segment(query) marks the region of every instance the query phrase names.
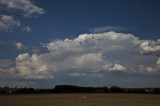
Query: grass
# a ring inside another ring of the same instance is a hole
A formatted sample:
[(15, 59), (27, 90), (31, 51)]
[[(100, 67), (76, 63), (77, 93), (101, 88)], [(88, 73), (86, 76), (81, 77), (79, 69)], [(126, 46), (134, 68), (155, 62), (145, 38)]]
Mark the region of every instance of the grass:
[[(98, 93), (100, 94), (51, 94), (27, 95), (6, 95), (0, 96), (0, 106), (160, 106), (160, 95), (144, 94), (104, 94)], [(83, 95), (84, 96), (88, 97), (86, 99), (82, 99)]]

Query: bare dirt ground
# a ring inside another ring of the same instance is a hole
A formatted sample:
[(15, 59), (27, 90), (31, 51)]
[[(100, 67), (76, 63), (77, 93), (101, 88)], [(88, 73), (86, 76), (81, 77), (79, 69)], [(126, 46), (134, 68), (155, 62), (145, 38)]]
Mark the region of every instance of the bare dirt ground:
[(38, 94), (36, 95), (10, 95), (0, 96), (0, 106), (160, 106), (160, 95), (144, 94)]

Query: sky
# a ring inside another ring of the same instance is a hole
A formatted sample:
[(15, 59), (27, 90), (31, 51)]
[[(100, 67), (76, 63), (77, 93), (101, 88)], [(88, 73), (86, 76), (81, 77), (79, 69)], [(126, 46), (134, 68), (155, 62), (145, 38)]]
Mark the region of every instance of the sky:
[(160, 87), (160, 11), (160, 0), (65, 0), (46, 0), (48, 1), (40, 0), (0, 0), (0, 86), (46, 88), (52, 88), (56, 85), (65, 84), (69, 84), (83, 86), (104, 86), (137, 87)]

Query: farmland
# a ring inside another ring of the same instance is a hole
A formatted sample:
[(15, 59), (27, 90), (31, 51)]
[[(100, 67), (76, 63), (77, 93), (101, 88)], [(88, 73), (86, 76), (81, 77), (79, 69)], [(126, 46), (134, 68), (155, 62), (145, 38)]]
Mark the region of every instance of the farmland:
[[(69, 93), (67, 94), (40, 94), (32, 95), (34, 94), (26, 95), (1, 95), (0, 98), (0, 106), (160, 106), (160, 95), (146, 94), (125, 94), (127, 93), (122, 94), (116, 93), (118, 94), (110, 93), (105, 93), (107, 94), (101, 93), (78, 93), (80, 94), (72, 93), (74, 94)], [(85, 97), (87, 98), (82, 98)]]

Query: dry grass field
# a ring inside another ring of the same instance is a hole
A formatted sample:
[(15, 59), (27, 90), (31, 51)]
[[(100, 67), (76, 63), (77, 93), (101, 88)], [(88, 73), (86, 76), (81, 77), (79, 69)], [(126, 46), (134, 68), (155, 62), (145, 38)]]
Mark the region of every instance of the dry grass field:
[[(42, 94), (44, 95), (41, 94), (37, 95), (12, 95), (8, 96), (4, 95), (5, 96), (0, 96), (0, 106), (160, 106), (160, 95), (144, 94)], [(88, 97), (86, 98), (82, 98), (83, 96)]]

